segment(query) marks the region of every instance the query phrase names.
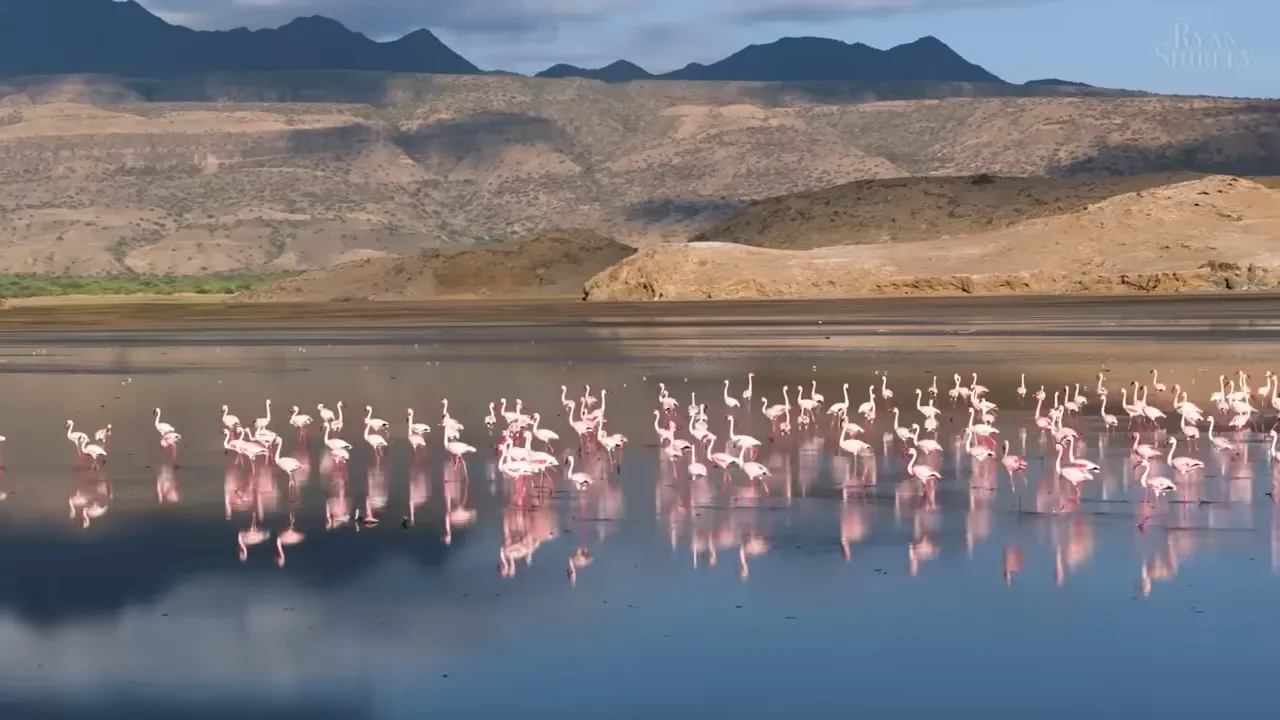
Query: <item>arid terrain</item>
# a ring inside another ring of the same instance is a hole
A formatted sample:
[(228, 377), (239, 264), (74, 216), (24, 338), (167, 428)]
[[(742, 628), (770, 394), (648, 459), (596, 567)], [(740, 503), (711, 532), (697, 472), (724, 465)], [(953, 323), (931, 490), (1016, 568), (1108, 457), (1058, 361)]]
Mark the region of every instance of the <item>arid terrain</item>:
[(586, 299), (608, 301), (991, 294), (1010, 293), (1105, 293), (1269, 289), (1280, 286), (1280, 192), (1259, 182), (1228, 176), (1211, 176), (1117, 195), (1065, 213), (1033, 218), (1008, 226), (908, 242), (834, 246), (808, 250), (780, 250), (723, 242), (700, 242), (643, 249), (593, 278), (586, 286)]
[(530, 298), (580, 297), (587, 280), (635, 253), (636, 249), (587, 230), (550, 230), (522, 240), (467, 247), (451, 247), (423, 250), (409, 255), (368, 258), (310, 272), (274, 283), (263, 289), (240, 294), (235, 299), (246, 302), (272, 301), (303, 302), (370, 300), (378, 301), (435, 299)]
[[(1196, 98), (1142, 97), (1083, 89), (1063, 97), (949, 97), (926, 100), (895, 99), (894, 92), (965, 95), (965, 86), (894, 89), (858, 84), (783, 84), (659, 81), (622, 84), (499, 76), (426, 76), (331, 72), (131, 81), (86, 77), (0, 81), (0, 258), (11, 272), (105, 274), (126, 271), (185, 274), (321, 268), (347, 261), (514, 240), (554, 228), (586, 228), (635, 247), (706, 236), (775, 247), (774, 241), (715, 227), (755, 200), (875, 178), (983, 173), (1057, 177), (1180, 170), (1265, 176), (1280, 171), (1280, 103)], [(910, 234), (915, 220), (885, 201), (849, 206), (865, 236)], [(1071, 203), (1049, 199), (1042, 214)], [(1006, 92), (1047, 93), (1052, 89), (1023, 88)], [(827, 245), (840, 237), (803, 242)]]

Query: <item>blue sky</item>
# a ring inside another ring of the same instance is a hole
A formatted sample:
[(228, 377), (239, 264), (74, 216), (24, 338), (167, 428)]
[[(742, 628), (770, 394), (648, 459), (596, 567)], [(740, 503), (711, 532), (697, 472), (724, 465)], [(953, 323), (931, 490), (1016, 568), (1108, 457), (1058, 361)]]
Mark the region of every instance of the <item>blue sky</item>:
[(884, 48), (934, 34), (968, 59), (1013, 82), (1053, 76), (1100, 85), (1162, 92), (1265, 97), (1280, 97), (1276, 34), (1280, 29), (1280, 0), (459, 0), (140, 0), (143, 5), (171, 21), (205, 29), (276, 26), (298, 15), (324, 14), (377, 39), (390, 39), (422, 26), (430, 29), (461, 54), (482, 67), (533, 73), (559, 61), (593, 67), (624, 57), (658, 73), (693, 61), (712, 62), (748, 44), (768, 42), (784, 35), (817, 35)]

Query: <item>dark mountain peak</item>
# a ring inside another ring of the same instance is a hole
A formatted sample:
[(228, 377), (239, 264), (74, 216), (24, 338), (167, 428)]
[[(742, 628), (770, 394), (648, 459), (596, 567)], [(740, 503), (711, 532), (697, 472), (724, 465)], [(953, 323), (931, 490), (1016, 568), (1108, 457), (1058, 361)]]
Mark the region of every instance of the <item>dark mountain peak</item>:
[(618, 60), (603, 67), (596, 69), (588, 69), (568, 64), (559, 63), (535, 75), (541, 78), (586, 78), (611, 83), (626, 82), (643, 79), (653, 78), (653, 75), (634, 63), (624, 60)]
[(802, 37), (784, 37), (770, 43), (750, 45), (718, 62), (704, 66), (692, 64), (663, 76), (672, 79), (699, 80), (790, 82), (800, 81), (937, 82), (1004, 83), (998, 77), (967, 61), (938, 39), (930, 36), (886, 50), (880, 50), (860, 42), (848, 43), (836, 39), (806, 36)]
[(336, 34), (351, 35), (358, 34), (351, 30), (341, 23), (330, 18), (318, 15), (298, 16), (276, 30), (281, 31)]
[(1066, 80), (1056, 78), (1044, 78), (1031, 80), (1024, 82), (1023, 85), (1034, 86), (1063, 86), (1087, 88), (1094, 87), (1086, 83)]
[(153, 77), (216, 72), (244, 72), (294, 70), (360, 70), (425, 73), (474, 74), (480, 70), (443, 44), (430, 32), (422, 29), (393, 42), (379, 43), (329, 17), (314, 15), (299, 17), (278, 28), (261, 30), (197, 31), (165, 22), (134, 1), (97, 0), (0, 0), (0, 76), (87, 73), (116, 74), (137, 77)]

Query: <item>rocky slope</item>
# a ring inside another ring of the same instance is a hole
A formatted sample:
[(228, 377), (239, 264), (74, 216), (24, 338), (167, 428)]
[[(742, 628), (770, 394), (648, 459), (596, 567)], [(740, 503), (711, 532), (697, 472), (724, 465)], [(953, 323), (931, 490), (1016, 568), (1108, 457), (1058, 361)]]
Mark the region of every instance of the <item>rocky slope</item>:
[(368, 73), (284, 73), (123, 82), (94, 76), (0, 82), (0, 260), (13, 272), (111, 273), (120, 271), (198, 273), (322, 267), (368, 255), (515, 238), (554, 227), (585, 227), (634, 245), (685, 239), (730, 217), (750, 201), (870, 178), (987, 173), (1052, 176), (1187, 169), (1249, 174), (1280, 173), (1280, 103), (1185, 98), (1025, 97), (884, 100), (886, 89), (854, 84), (805, 85), (660, 81), (610, 85), (592, 81), (486, 76), (421, 76)]

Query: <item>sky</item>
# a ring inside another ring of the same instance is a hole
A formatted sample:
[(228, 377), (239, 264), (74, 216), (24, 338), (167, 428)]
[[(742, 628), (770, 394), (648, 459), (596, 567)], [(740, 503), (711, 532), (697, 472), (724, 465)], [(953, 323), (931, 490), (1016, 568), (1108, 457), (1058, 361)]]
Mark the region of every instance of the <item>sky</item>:
[(713, 62), (751, 43), (765, 43), (784, 36), (821, 36), (886, 48), (932, 34), (967, 58), (1012, 83), (1053, 76), (1103, 86), (1171, 93), (1280, 98), (1280, 77), (1274, 33), (1280, 30), (1280, 3), (1273, 0), (140, 0), (141, 4), (171, 22), (202, 29), (275, 27), (301, 15), (326, 15), (377, 40), (394, 39), (422, 26), (433, 31), (449, 46), (482, 68), (534, 73), (560, 61), (595, 68), (621, 58), (630, 60), (653, 72), (666, 72), (690, 62)]

